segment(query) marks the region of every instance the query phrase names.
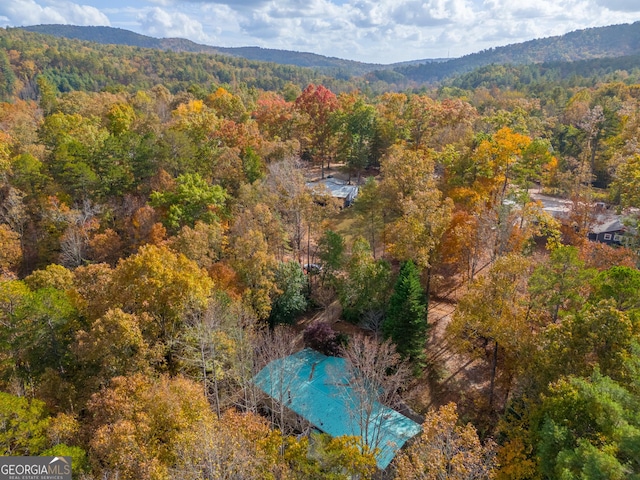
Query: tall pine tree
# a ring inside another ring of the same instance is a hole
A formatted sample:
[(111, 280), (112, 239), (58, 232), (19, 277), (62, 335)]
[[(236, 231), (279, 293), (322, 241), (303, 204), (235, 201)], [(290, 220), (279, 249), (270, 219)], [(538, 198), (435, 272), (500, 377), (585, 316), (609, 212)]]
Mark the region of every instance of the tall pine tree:
[(423, 290), (420, 284), (418, 267), (410, 260), (403, 264), (398, 277), (390, 300), (389, 307), (383, 326), (383, 332), (386, 338), (391, 338), (396, 345), (398, 352), (404, 357), (414, 362), (418, 366), (424, 362), (425, 356), (424, 350), (428, 325), (427, 320), (427, 307)]
[(11, 66), (8, 58), (4, 50), (0, 50), (0, 101), (10, 101), (13, 94), (16, 78)]

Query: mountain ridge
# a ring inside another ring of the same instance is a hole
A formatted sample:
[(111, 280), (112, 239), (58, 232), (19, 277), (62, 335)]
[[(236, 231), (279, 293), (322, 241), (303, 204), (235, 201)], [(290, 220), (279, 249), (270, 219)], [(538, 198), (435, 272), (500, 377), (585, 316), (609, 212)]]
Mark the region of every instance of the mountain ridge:
[[(435, 82), (451, 76), (468, 72), (478, 68), (493, 64), (540, 64), (550, 62), (571, 62), (603, 58), (613, 58), (640, 54), (640, 21), (630, 24), (623, 24), (577, 30), (565, 34), (487, 49), (443, 62), (436, 65), (432, 62), (395, 68), (392, 71), (401, 75), (408, 80), (421, 83)], [(376, 72), (372, 72), (371, 76), (376, 76)]]
[(253, 60), (289, 65), (322, 69), (344, 69), (353, 75), (362, 75), (368, 72), (380, 69), (392, 68), (401, 64), (384, 65), (380, 64), (373, 64), (325, 56), (313, 53), (274, 49), (255, 46), (233, 47), (222, 47), (200, 44), (187, 39), (179, 38), (158, 38), (140, 34), (128, 30), (115, 27), (95, 26), (81, 26), (48, 24), (18, 27), (31, 32), (105, 44), (123, 45), (177, 52), (205, 53), (226, 55)]
[(167, 51), (213, 54), (293, 66), (312, 68), (338, 79), (347, 80), (354, 77), (363, 77), (370, 82), (378, 81), (399, 85), (416, 85), (439, 82), (454, 76), (467, 73), (475, 69), (494, 64), (506, 64), (517, 65), (556, 62), (571, 62), (605, 58), (629, 57), (640, 54), (640, 21), (630, 24), (623, 24), (577, 30), (565, 34), (492, 48), (453, 59), (424, 59), (387, 65), (366, 63), (309, 53), (256, 47), (219, 47), (200, 44), (181, 38), (157, 38), (114, 27), (90, 27), (67, 25), (38, 25), (19, 28), (32, 32), (105, 44), (123, 45)]

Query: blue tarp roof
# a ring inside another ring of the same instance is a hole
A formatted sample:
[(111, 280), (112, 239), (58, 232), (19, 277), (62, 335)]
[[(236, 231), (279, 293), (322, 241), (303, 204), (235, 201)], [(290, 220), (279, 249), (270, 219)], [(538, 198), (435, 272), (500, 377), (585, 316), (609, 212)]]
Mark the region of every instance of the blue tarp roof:
[(376, 456), (377, 465), (381, 469), (385, 469), (405, 442), (420, 432), (421, 426), (398, 412), (377, 402), (372, 403), (371, 413), (365, 416), (368, 420), (364, 426), (359, 406), (361, 401), (348, 384), (346, 363), (343, 358), (326, 356), (313, 350), (306, 349), (289, 356), (275, 360), (262, 369), (254, 379), (255, 384), (269, 396), (279, 401), (322, 431), (334, 437), (346, 435), (367, 436), (369, 445), (377, 446), (379, 450)]

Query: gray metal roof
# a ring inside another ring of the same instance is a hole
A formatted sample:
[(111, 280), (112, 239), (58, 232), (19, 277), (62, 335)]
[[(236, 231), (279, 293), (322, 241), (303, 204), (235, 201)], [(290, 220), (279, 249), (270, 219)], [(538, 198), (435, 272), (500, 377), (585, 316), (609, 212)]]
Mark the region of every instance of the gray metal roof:
[[(623, 217), (609, 210), (602, 210), (598, 203), (592, 205), (594, 216), (594, 222), (589, 231), (595, 234), (606, 233), (621, 231), (627, 229), (622, 220)], [(567, 220), (573, 207), (573, 203), (571, 200), (561, 199), (535, 193), (530, 193), (531, 198), (541, 202), (544, 210), (560, 221)]]
[(596, 234), (614, 232), (621, 231), (626, 229), (619, 216), (612, 216), (604, 217), (597, 217), (597, 223), (591, 229), (592, 232)]
[(324, 187), (328, 190), (332, 197), (346, 199), (355, 197), (358, 193), (358, 186), (354, 185), (350, 185), (346, 182), (332, 177), (328, 177), (324, 179), (306, 183), (307, 187), (320, 191)]

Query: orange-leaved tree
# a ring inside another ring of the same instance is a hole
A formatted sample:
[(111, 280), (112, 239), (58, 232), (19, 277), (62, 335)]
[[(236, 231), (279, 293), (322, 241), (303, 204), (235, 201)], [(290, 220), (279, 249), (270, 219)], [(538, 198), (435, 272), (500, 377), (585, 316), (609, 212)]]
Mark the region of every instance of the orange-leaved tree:
[(487, 441), (484, 445), (480, 442), (475, 428), (470, 424), (463, 426), (458, 424), (458, 416), (455, 404), (450, 403), (435, 411), (431, 411), (427, 416), (423, 425), (423, 431), (414, 443), (404, 450), (400, 452), (395, 461), (396, 473), (395, 480), (489, 480), (494, 478), (496, 465), (494, 451), (495, 447), (493, 442)]

